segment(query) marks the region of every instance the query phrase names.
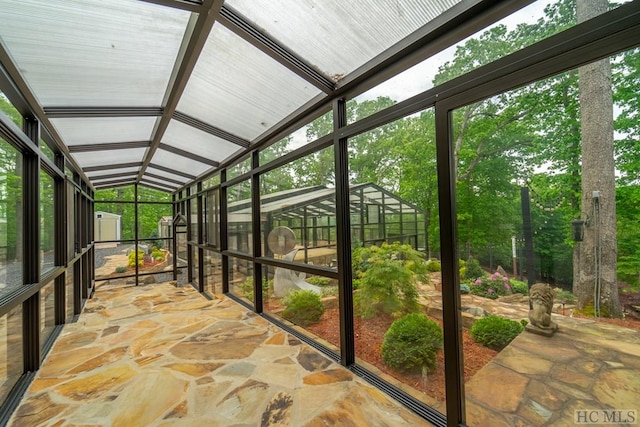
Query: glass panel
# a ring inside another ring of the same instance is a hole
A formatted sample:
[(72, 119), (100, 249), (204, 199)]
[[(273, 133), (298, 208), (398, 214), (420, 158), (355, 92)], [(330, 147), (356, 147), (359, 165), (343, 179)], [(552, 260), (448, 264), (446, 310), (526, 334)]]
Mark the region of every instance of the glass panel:
[(66, 182), (67, 210), (67, 224), (66, 228), (67, 242), (67, 261), (71, 260), (74, 257), (77, 243), (76, 240), (75, 213), (75, 187), (68, 181)]
[[(356, 219), (351, 225), (353, 269), (355, 341), (356, 360), (358, 364), (375, 372), (381, 371), (392, 384), (411, 393), (422, 401), (444, 413), (445, 409), (445, 386), (443, 344), (441, 317), (432, 307), (442, 305), (442, 296), (435, 291), (435, 284), (440, 281), (439, 269), (429, 270), (429, 263), (423, 246), (418, 245), (416, 217), (418, 210), (409, 206), (409, 201), (422, 211), (436, 212), (438, 208), (438, 193), (436, 175), (435, 123), (434, 110), (425, 110), (349, 139), (350, 217)], [(406, 339), (410, 336), (420, 338), (415, 340)]]
[(169, 193), (180, 187), (180, 184), (173, 183), (169, 182), (165, 179), (162, 179), (151, 177), (144, 175), (141, 180), (141, 184), (145, 184), (145, 183), (149, 185), (154, 186), (161, 188), (166, 191), (157, 190), (150, 188), (146, 189), (165, 193), (169, 197), (172, 195)]
[[(334, 165), (333, 148), (330, 147), (293, 162), (283, 167), (271, 171), (261, 176), (261, 235), (265, 236), (263, 240), (263, 252), (266, 256), (304, 263), (333, 267), (337, 267), (335, 227), (336, 220), (335, 205), (335, 189), (333, 185)], [(248, 212), (251, 206), (247, 206), (237, 213)]]
[(246, 180), (227, 189), (228, 205), (228, 249), (252, 254), (252, 244), (253, 238), (251, 224), (252, 219), (251, 204), (251, 180)]
[(72, 154), (83, 168), (94, 166), (98, 166), (107, 165), (111, 163), (122, 163), (139, 162), (143, 160), (143, 156), (146, 152), (146, 148), (136, 148), (132, 149), (105, 150), (90, 152), (80, 152)]
[(251, 169), (251, 165), (252, 163), (250, 155), (243, 160), (227, 169), (227, 180), (230, 180), (238, 176), (248, 173)]
[(228, 257), (229, 273), (229, 292), (238, 297), (245, 299), (253, 305), (254, 298), (253, 293), (253, 263), (245, 260), (233, 257)]
[(75, 293), (74, 282), (74, 266), (70, 264), (70, 267), (66, 270), (65, 283), (65, 301), (66, 305), (65, 310), (65, 323), (69, 323), (72, 322), (74, 315), (74, 297)]
[(205, 206), (205, 211), (204, 224), (205, 228), (204, 233), (204, 243), (219, 248), (220, 246), (220, 195), (219, 188), (206, 193), (206, 197), (204, 198)]
[(138, 203), (138, 216), (139, 238), (150, 239), (154, 239), (160, 237), (162, 230), (162, 223), (164, 219), (173, 217), (172, 216), (173, 209), (171, 205), (150, 204)]
[(240, 146), (175, 120), (171, 120), (161, 142), (166, 144), (215, 161), (222, 161), (242, 148)]
[(199, 241), (198, 215), (197, 198), (192, 198), (188, 200), (190, 207), (191, 216), (190, 214), (190, 222), (191, 228), (190, 233), (189, 240), (197, 242)]
[(40, 246), (41, 266), (40, 271), (41, 275), (54, 268), (55, 231), (54, 212), (54, 179), (45, 172), (41, 170), (40, 175)]
[[(245, 139), (252, 140), (266, 131), (299, 107), (320, 93), (320, 91), (221, 25), (214, 25), (178, 105), (177, 110)], [(225, 49), (219, 49), (219, 46), (229, 46)]]
[(18, 304), (15, 308), (0, 318), (0, 401), (4, 401), (13, 387), (22, 375), (24, 362), (23, 359), (23, 331), (22, 326), (23, 322), (22, 315), (22, 304)]
[(97, 201), (103, 200), (106, 201), (129, 201), (133, 202), (135, 199), (134, 195), (135, 193), (134, 186), (132, 185), (130, 186), (120, 187), (112, 189), (101, 189), (96, 191), (93, 198)]
[(222, 256), (218, 253), (204, 250), (205, 259), (204, 260), (204, 266), (205, 290), (210, 296), (222, 295)]
[(148, 276), (144, 276), (140, 278), (140, 283), (149, 284), (158, 282), (161, 277), (161, 273), (173, 271), (173, 260), (169, 249), (170, 245), (170, 240), (156, 239), (142, 240), (138, 244), (139, 253), (139, 257), (138, 261), (140, 274), (145, 273), (159, 273)]
[[(495, 24), (474, 34), (364, 93), (349, 102), (349, 111), (353, 112), (352, 102), (363, 104), (368, 103), (368, 109), (357, 108), (357, 113), (349, 115), (348, 123), (351, 123), (381, 110), (394, 103), (402, 101), (477, 68), (558, 33), (576, 24), (575, 2), (554, 2), (550, 0), (538, 0), (499, 21)], [(613, 9), (623, 3), (610, 4)], [(386, 100), (386, 103), (376, 102), (381, 98)], [(480, 48), (485, 54), (478, 54)]]
[(361, 1), (344, 2), (336, 1), (317, 2), (310, 0), (291, 2), (284, 0), (231, 0), (227, 2), (275, 38), (309, 61), (326, 75), (337, 81), (416, 30), (420, 28), (456, 4), (454, 0), (441, 0), (436, 2), (408, 1), (399, 3), (390, 0), (373, 2)]
[(54, 281), (51, 281), (40, 289), (40, 347), (43, 348), (46, 341), (52, 333), (55, 326), (55, 290)]
[(108, 3), (98, 0), (90, 0), (69, 4), (63, 1), (31, 2), (15, 0), (4, 2), (0, 17), (0, 35), (17, 65), (43, 106), (160, 106), (172, 72), (190, 14), (173, 8), (162, 7), (143, 2), (115, 0)]
[(51, 148), (48, 145), (44, 140), (40, 140), (40, 144), (39, 145), (41, 150), (44, 154), (47, 157), (53, 161), (54, 159), (55, 161), (55, 155)]
[(165, 192), (148, 188), (140, 187), (138, 189), (138, 200), (141, 202), (147, 201), (150, 202), (164, 202), (171, 203), (172, 200), (171, 195)]
[(0, 137), (0, 297), (5, 295), (20, 287), (23, 283), (22, 246), (23, 231), (22, 178), (22, 155), (3, 139)]
[[(611, 384), (627, 384), (634, 369), (627, 362), (640, 356), (637, 338), (640, 324), (629, 302), (638, 298), (638, 184), (637, 147), (638, 120), (638, 98), (624, 95), (637, 84), (637, 49), (484, 100), (453, 111), (451, 117), (452, 140), (460, 147), (455, 158), (458, 246), (466, 261), (460, 275), (460, 289), (470, 293), (460, 296), (466, 387), (466, 405), (469, 425), (491, 424), (572, 425), (589, 416), (603, 426), (604, 409), (623, 412), (637, 406), (640, 388), (616, 387)], [(485, 366), (476, 373), (467, 372), (467, 366)]]
[(22, 121), (23, 123), (22, 115), (18, 111), (8, 99), (0, 89), (0, 110), (5, 114), (17, 125), (22, 129)]
[(174, 170), (186, 173), (192, 176), (197, 176), (212, 168), (212, 166), (195, 161), (195, 160), (184, 157), (159, 149), (158, 148), (153, 158), (153, 163)]
[(209, 178), (203, 182), (203, 189), (211, 188), (220, 184), (220, 176), (221, 175), (217, 174)]
[(199, 286), (199, 250), (197, 247), (191, 246), (190, 249), (192, 251), (193, 261), (192, 268), (193, 266), (193, 283)]
[(118, 202), (109, 203), (95, 202), (94, 225), (94, 234), (96, 242), (102, 241), (129, 240), (135, 238), (135, 205), (132, 203), (116, 203)]
[(264, 149), (259, 152), (259, 159), (260, 165), (264, 165), (288, 153), (332, 132), (333, 130), (333, 119), (332, 110), (316, 119), (311, 123), (297, 130), (290, 135)]
[[(64, 140), (67, 145), (82, 145), (104, 143), (144, 141), (149, 141), (157, 118), (153, 117), (110, 117), (106, 118), (56, 118), (50, 119)], [(114, 162), (115, 163), (124, 163), (124, 161)]]

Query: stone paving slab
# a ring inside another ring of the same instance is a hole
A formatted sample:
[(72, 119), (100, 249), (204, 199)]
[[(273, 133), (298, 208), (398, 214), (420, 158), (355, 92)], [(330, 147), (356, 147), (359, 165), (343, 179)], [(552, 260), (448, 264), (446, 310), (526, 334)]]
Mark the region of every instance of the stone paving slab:
[(10, 422), (10, 426), (260, 426), (421, 426), (430, 424), (315, 350), (229, 299), (206, 300), (191, 287), (177, 288), (167, 283), (148, 286), (102, 286), (88, 303), (78, 322), (65, 327)]

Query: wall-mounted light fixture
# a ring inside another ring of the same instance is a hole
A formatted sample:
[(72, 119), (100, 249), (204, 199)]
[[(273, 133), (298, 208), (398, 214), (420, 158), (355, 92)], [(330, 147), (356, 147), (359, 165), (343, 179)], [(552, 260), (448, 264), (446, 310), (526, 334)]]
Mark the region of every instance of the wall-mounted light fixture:
[(572, 229), (572, 236), (574, 241), (579, 242), (583, 241), (584, 237), (584, 227), (589, 225), (588, 217), (586, 221), (578, 218), (571, 221)]

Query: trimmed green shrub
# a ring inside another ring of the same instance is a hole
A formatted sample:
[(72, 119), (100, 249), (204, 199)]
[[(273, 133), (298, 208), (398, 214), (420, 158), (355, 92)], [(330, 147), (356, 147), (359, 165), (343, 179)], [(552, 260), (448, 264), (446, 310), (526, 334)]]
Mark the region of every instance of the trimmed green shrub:
[(374, 246), (356, 249), (353, 254), (354, 276), (359, 291), (354, 296), (356, 312), (362, 317), (372, 317), (380, 311), (394, 316), (416, 311), (420, 308), (418, 301), (418, 281), (427, 282), (426, 271), (426, 262), (422, 253), (415, 250), (409, 245), (402, 245), (398, 243), (389, 244), (383, 243), (380, 247)]
[(393, 322), (385, 334), (381, 350), (383, 362), (392, 369), (402, 372), (430, 372), (436, 369), (436, 355), (443, 345), (443, 334), (439, 325), (422, 313), (411, 313)]
[[(135, 251), (131, 251), (128, 256), (128, 266), (131, 267), (135, 267), (136, 260), (135, 259)], [(140, 250), (136, 251), (138, 252), (138, 266), (140, 267), (144, 265), (144, 257), (145, 255), (144, 251)]]
[[(241, 294), (251, 301), (254, 301), (253, 277), (247, 277), (239, 286)], [(263, 279), (262, 287), (264, 296), (268, 295), (269, 291), (273, 288), (273, 281), (271, 280)]]
[(319, 321), (325, 309), (319, 294), (309, 290), (293, 290), (283, 298), (283, 303), (285, 308), (282, 313), (282, 317), (292, 322), (301, 326), (306, 326), (312, 323)]
[(117, 266), (115, 270), (116, 273), (123, 273), (127, 272), (128, 268), (127, 266)]
[(426, 267), (428, 272), (440, 272), (441, 270), (441, 264), (439, 260), (428, 260), (427, 263)]
[(470, 333), (474, 340), (483, 346), (497, 350), (501, 350), (506, 347), (509, 343), (523, 331), (524, 327), (522, 323), (517, 321), (508, 319), (493, 315), (491, 315), (476, 321), (471, 328)]
[(465, 283), (461, 283), (460, 286), (460, 290), (461, 294), (468, 294), (470, 293), (470, 289), (469, 285)]
[(527, 283), (513, 279), (510, 280), (511, 288), (513, 293), (520, 293), (524, 295), (528, 295), (529, 288)]
[(327, 277), (317, 276), (314, 276), (304, 279), (310, 284), (318, 286), (328, 286), (331, 281), (331, 279)]
[(158, 249), (156, 248), (155, 247), (152, 251), (151, 255), (154, 260), (159, 261), (163, 261), (164, 259), (164, 253)]
[(481, 267), (479, 261), (474, 258), (470, 257), (466, 263), (464, 279), (470, 280), (474, 280), (485, 276), (485, 272)]

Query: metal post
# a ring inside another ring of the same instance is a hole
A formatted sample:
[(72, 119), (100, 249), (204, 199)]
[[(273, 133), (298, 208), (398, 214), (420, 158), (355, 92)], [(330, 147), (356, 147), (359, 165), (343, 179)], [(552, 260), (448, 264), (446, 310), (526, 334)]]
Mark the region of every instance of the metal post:
[(525, 242), (526, 260), (527, 278), (528, 286), (531, 287), (536, 282), (536, 275), (534, 261), (533, 234), (531, 215), (529, 189), (526, 187), (521, 187), (521, 203), (523, 222), (523, 227)]
[(436, 103), (436, 140), (441, 249), (442, 277), (443, 320), (446, 390), (446, 405), (447, 425), (452, 426), (466, 425), (463, 365), (462, 336), (462, 325), (460, 317), (459, 265), (458, 265), (455, 184), (455, 173), (451, 143), (451, 115), (449, 109)]
[(176, 194), (173, 194), (172, 199), (173, 202), (172, 207), (172, 214), (171, 231), (170, 231), (172, 238), (171, 242), (172, 252), (172, 257), (173, 271), (172, 276), (174, 281), (177, 281), (178, 262), (177, 243), (177, 235), (175, 232), (176, 229), (175, 220), (179, 211), (178, 208), (178, 196), (180, 193)]
[(135, 286), (139, 286), (139, 261), (138, 257), (139, 237), (139, 227), (138, 220), (139, 222), (138, 207), (138, 185), (136, 182), (134, 185), (134, 237), (135, 241), (134, 246), (135, 255), (134, 253), (135, 267)]
[(186, 238), (187, 260), (187, 282), (192, 283), (194, 279), (193, 274), (193, 248), (190, 243), (193, 239), (193, 232), (191, 223), (192, 207), (192, 199), (190, 199), (191, 191), (191, 186), (186, 187), (186, 198), (185, 202), (186, 206), (186, 218), (187, 234)]
[[(197, 195), (197, 214), (198, 228), (197, 241), (199, 245), (203, 243), (204, 230), (203, 229), (203, 206), (202, 185), (202, 181), (197, 184), (198, 197)], [(199, 246), (194, 250), (198, 250), (198, 288), (199, 292), (205, 292), (204, 281), (204, 250)]]
[[(25, 284), (34, 284), (39, 282), (40, 276), (40, 203), (39, 158), (36, 153), (23, 153), (23, 192), (22, 196), (23, 204), (23, 280)], [(23, 303), (23, 336), (24, 372), (35, 371), (39, 368), (41, 355), (40, 342), (40, 292), (37, 292)], [(37, 146), (40, 139), (40, 128), (39, 123), (35, 118), (24, 117), (24, 132)]]
[[(252, 250), (254, 259), (253, 264), (254, 305), (254, 309), (256, 313), (263, 313), (262, 275), (261, 264), (255, 262), (255, 258), (260, 257), (262, 252), (261, 248), (260, 229), (261, 224), (260, 205), (260, 176), (257, 174), (252, 174), (251, 183), (251, 200), (252, 222)], [(251, 153), (252, 171), (259, 167), (259, 152), (256, 150)]]
[[(61, 266), (65, 264), (67, 256), (66, 221), (66, 206), (67, 208), (65, 182), (63, 177), (54, 177), (54, 223), (55, 243), (54, 258), (56, 266)], [(55, 324), (65, 324), (66, 294), (65, 290), (66, 272), (55, 278), (55, 289), (54, 293), (55, 303)], [(54, 161), (57, 167), (64, 172), (64, 156), (56, 154)]]
[[(348, 147), (348, 139), (334, 137), (334, 144), (335, 174), (336, 180), (336, 221), (339, 297), (341, 365), (350, 366), (355, 362), (355, 358), (353, 297), (351, 260), (350, 213), (349, 180)], [(338, 99), (333, 102), (334, 133), (347, 124), (346, 103), (345, 99)]]
[(222, 265), (222, 292), (224, 294), (229, 292), (229, 258), (224, 253), (228, 248), (228, 215), (227, 208), (228, 204), (227, 197), (227, 187), (223, 185), (226, 181), (226, 169), (222, 169), (220, 172), (220, 180), (221, 184), (220, 189), (220, 248), (223, 253), (221, 259)]

